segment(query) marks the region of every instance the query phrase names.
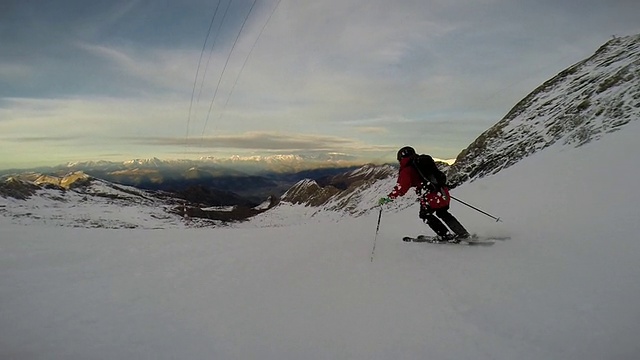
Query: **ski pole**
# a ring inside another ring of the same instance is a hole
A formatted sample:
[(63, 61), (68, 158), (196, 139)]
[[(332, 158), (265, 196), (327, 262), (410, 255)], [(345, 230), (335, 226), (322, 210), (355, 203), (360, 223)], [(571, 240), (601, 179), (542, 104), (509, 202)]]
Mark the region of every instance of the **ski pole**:
[(379, 214), (378, 216), (376, 232), (375, 234), (373, 247), (371, 257), (371, 262), (373, 262), (375, 249), (376, 245), (377, 238), (379, 230), (381, 218), (382, 210), (382, 206), (380, 206)]
[(501, 222), (502, 220), (498, 217), (496, 217), (484, 211), (465, 202), (450, 195), (451, 198), (473, 209), (491, 218), (496, 220), (496, 222)]

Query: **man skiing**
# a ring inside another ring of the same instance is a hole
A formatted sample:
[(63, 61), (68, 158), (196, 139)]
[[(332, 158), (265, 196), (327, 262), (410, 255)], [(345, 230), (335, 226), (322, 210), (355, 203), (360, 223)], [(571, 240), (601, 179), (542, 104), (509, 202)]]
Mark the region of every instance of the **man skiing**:
[[(385, 197), (379, 199), (378, 204), (383, 205), (392, 201), (397, 197), (405, 195), (411, 187), (415, 187), (416, 194), (420, 197), (420, 208), (419, 217), (439, 236), (439, 241), (458, 242), (463, 239), (467, 239), (471, 236), (458, 220), (448, 211), (450, 200), (445, 174), (440, 171), (431, 157), (427, 155), (417, 155), (413, 147), (405, 146), (398, 151), (397, 158), (400, 164), (398, 180), (392, 191)], [(454, 234), (449, 233), (448, 226)], [(420, 160), (420, 166), (417, 165)]]

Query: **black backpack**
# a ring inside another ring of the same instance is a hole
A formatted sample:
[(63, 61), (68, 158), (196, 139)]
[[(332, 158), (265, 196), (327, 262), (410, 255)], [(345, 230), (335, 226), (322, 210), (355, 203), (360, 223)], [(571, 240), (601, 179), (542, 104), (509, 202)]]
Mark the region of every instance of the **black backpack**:
[(435, 190), (445, 186), (447, 181), (446, 176), (443, 172), (439, 170), (433, 159), (430, 155), (423, 154), (417, 155), (412, 159), (411, 165), (416, 169), (423, 179), (423, 180), (428, 182), (434, 187), (433, 190)]

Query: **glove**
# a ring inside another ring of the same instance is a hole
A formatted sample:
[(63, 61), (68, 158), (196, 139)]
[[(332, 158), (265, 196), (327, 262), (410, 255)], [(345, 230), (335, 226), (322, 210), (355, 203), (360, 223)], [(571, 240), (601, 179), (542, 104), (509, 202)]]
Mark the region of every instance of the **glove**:
[(393, 200), (388, 197), (383, 197), (378, 200), (378, 205), (381, 206), (386, 204), (392, 202), (392, 201)]

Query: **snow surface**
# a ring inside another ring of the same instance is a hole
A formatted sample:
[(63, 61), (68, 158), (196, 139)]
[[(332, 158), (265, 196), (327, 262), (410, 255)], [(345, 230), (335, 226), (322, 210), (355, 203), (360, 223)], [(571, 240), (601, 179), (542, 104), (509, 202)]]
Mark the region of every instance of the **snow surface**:
[[(310, 220), (299, 206), (282, 206), (251, 222), (231, 228), (93, 229), (19, 223), (0, 215), (0, 359), (546, 359), (637, 359), (640, 353), (640, 227), (638, 219), (640, 160), (636, 152), (640, 122), (579, 148), (553, 146), (499, 173), (455, 189), (451, 194), (504, 219), (500, 224), (456, 202), (451, 210), (470, 231), (485, 235), (508, 235), (512, 238), (486, 248), (402, 243), (401, 236), (430, 232), (417, 218), (417, 206), (384, 212), (376, 238), (377, 210), (355, 218), (336, 213), (316, 213)], [(0, 207), (13, 206), (8, 200), (0, 199)], [(373, 263), (370, 259), (375, 238), (376, 246)]]
[(27, 200), (0, 197), (0, 217), (12, 218), (11, 223), (29, 226), (53, 226), (122, 229), (128, 228), (157, 229), (194, 227), (212, 223), (203, 219), (192, 219), (188, 225), (184, 222), (182, 217), (168, 212), (174, 206), (155, 198), (153, 194), (133, 187), (113, 184), (95, 178), (88, 186), (81, 189), (71, 189), (64, 192), (58, 189), (41, 189)]

